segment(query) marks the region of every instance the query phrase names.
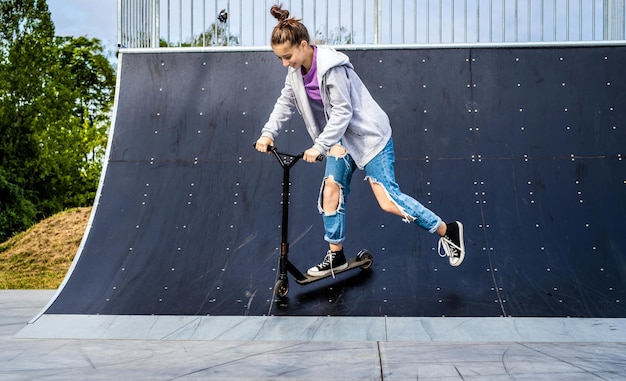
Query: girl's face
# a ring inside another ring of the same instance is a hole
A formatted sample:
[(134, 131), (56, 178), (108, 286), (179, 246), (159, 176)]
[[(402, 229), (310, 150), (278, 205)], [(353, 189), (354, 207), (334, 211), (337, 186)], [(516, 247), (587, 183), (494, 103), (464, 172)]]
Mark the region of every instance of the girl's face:
[(307, 72), (311, 67), (313, 56), (313, 51), (307, 41), (302, 41), (298, 44), (292, 45), (289, 41), (282, 44), (272, 45), (272, 49), (285, 67), (289, 66), (295, 69), (299, 69), (303, 65)]

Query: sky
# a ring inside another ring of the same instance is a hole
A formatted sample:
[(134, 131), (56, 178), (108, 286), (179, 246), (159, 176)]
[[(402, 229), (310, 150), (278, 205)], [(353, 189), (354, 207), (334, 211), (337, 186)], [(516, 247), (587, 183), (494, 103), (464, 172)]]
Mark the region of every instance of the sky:
[(108, 54), (114, 54), (117, 43), (117, 0), (47, 0), (48, 8), (51, 13), (57, 36), (72, 36), (74, 37), (85, 36), (89, 38), (97, 38), (101, 40)]

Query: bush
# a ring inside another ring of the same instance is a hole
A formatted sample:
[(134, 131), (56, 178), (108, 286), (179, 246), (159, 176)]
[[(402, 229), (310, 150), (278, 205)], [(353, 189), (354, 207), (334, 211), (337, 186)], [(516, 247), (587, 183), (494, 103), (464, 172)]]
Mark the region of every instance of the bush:
[(35, 205), (27, 199), (25, 191), (20, 186), (13, 183), (8, 180), (3, 170), (0, 167), (0, 243), (11, 237), (16, 233), (20, 232), (33, 225), (37, 220), (37, 214)]

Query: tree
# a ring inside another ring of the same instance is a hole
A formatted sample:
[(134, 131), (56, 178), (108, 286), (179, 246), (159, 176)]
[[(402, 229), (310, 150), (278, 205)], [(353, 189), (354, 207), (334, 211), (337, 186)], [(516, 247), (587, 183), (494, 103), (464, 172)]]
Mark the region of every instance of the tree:
[(31, 157), (38, 151), (36, 141), (33, 136), (36, 126), (37, 103), (40, 98), (42, 89), (47, 81), (47, 58), (45, 53), (49, 52), (54, 36), (54, 30), (46, 4), (32, 0), (1, 0), (0, 5), (0, 102), (0, 145), (3, 149), (0, 153), (0, 165), (7, 170), (9, 176), (20, 169), (15, 159)]
[(0, 242), (9, 237), (14, 233), (22, 230), (26, 227), (31, 225), (36, 219), (36, 212), (35, 205), (25, 196), (24, 191), (19, 185), (10, 182), (1, 166), (0, 168), (0, 238)]
[(38, 133), (39, 151), (38, 167), (41, 181), (37, 188), (45, 191), (42, 198), (52, 211), (75, 206), (85, 206), (91, 203), (95, 194), (106, 145), (107, 131), (109, 124), (109, 113), (112, 103), (114, 84), (114, 71), (106, 57), (101, 54), (103, 47), (97, 39), (58, 37), (56, 43), (58, 61), (53, 69), (54, 86), (45, 87), (46, 94), (42, 109), (47, 110), (45, 128)]
[(64, 37), (55, 37), (53, 24), (45, 0), (0, 0), (0, 203), (0, 241), (44, 218), (65, 208), (90, 204), (96, 191), (106, 139), (106, 133), (114, 86), (114, 70), (104, 55), (101, 43), (95, 39)]
[(347, 27), (341, 27), (329, 32), (328, 36), (325, 35), (325, 33), (318, 29), (316, 32), (315, 44), (327, 44), (331, 45), (348, 44), (352, 44), (354, 39), (352, 34), (345, 28)]
[[(29, 181), (32, 177), (30, 171), (29, 159), (37, 156), (39, 151), (35, 133), (37, 129), (38, 101), (46, 81), (46, 55), (40, 53), (49, 51), (54, 37), (54, 30), (46, 4), (32, 0), (0, 0), (0, 193), (0, 198), (3, 202), (0, 219), (3, 223), (0, 229), (0, 238), (4, 238), (35, 222), (36, 216), (36, 192), (30, 186)], [(20, 214), (29, 208), (32, 213)]]
[(222, 22), (219, 23), (213, 23), (206, 31), (195, 37), (191, 38), (191, 41), (179, 43), (173, 42), (169, 42), (162, 38), (160, 40), (159, 47), (189, 47), (220, 46), (236, 46), (240, 44), (238, 36), (233, 34), (230, 34)]
[(229, 33), (225, 26), (225, 23), (220, 22), (218, 23), (213, 23), (206, 31), (195, 38), (192, 42), (192, 46), (234, 46), (239, 45), (239, 40), (237, 36)]

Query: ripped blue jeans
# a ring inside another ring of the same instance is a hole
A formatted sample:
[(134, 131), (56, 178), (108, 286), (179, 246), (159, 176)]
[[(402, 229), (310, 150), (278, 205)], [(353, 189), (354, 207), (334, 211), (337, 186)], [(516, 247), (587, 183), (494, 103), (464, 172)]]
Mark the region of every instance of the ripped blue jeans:
[[(325, 176), (320, 191), (318, 202), (318, 210), (322, 214), (325, 231), (324, 239), (331, 244), (339, 244), (345, 240), (345, 223), (346, 219), (345, 208), (350, 189), (352, 176), (357, 167), (349, 153), (342, 157), (328, 156), (326, 162)], [(370, 161), (365, 167), (365, 179), (382, 186), (390, 199), (398, 208), (404, 216), (403, 221), (408, 223), (412, 222), (433, 234), (442, 222), (441, 218), (425, 207), (415, 199), (401, 192), (400, 188), (395, 179), (394, 167), (395, 157), (392, 139), (390, 139), (383, 150)], [(340, 189), (339, 205), (336, 211), (332, 213), (327, 213), (322, 209), (324, 181), (331, 178), (339, 185)]]

